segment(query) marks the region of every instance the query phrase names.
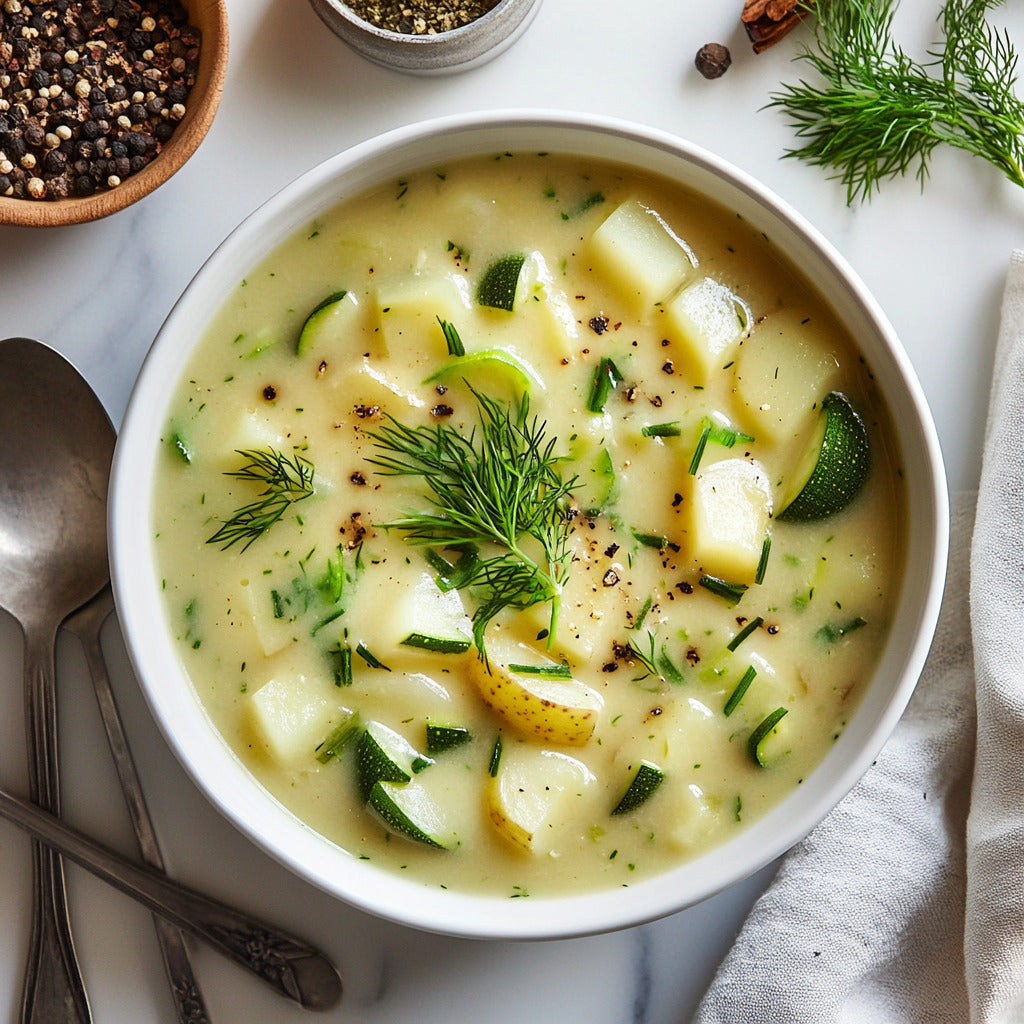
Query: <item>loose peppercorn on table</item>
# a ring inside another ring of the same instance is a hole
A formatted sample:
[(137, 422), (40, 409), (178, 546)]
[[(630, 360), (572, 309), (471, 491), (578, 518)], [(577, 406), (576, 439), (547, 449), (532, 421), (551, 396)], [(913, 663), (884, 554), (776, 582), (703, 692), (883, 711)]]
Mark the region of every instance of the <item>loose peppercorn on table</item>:
[[(214, 127), (188, 163), (160, 189), (118, 214), (90, 223), (46, 230), (0, 226), (0, 332), (46, 340), (77, 363), (117, 423), (150, 343), (187, 282), (229, 231), (257, 205), (314, 163), (392, 127), (447, 113), (499, 107), (565, 108), (624, 116), (685, 137), (721, 155), (768, 185), (824, 232), (865, 280), (901, 337), (934, 411), (953, 490), (976, 486), (1001, 286), (1008, 252), (1019, 242), (1021, 195), (989, 168), (961, 154), (936, 153), (923, 191), (914, 179), (886, 182), (870, 204), (847, 207), (843, 188), (815, 168), (780, 157), (795, 139), (781, 118), (763, 106), (774, 89), (801, 74), (790, 60), (809, 39), (805, 25), (755, 56), (739, 21), (741, 2), (672, 8), (654, 0), (635, 0), (625, 18), (619, 0), (544, 4), (526, 33), (499, 58), (464, 74), (425, 80), (389, 71), (361, 60), (328, 31), (308, 5), (267, 0), (228, 0), (233, 55)], [(485, 1012), (503, 1024), (564, 1019), (609, 1023), (675, 1024), (689, 1019), (748, 909), (772, 876), (772, 867), (688, 911), (619, 933), (548, 943), (478, 943), (420, 933), (377, 920), (325, 897), (248, 843), (200, 794), (155, 726), (129, 669), (116, 621), (110, 621), (104, 643), (114, 685), (170, 872), (192, 885), (254, 910), (318, 944), (339, 964), (348, 986), (341, 1006), (317, 1019), (402, 1024), (469, 1024)], [(175, 1019), (149, 915), (71, 866), (68, 875), (73, 927), (95, 1020), (126, 1024), (169, 1024)], [(134, 844), (80, 651), (73, 639), (62, 635), (58, 653), (63, 814), (70, 823), (133, 855)], [(16, 1020), (28, 940), (29, 843), (11, 828), (0, 829), (0, 1015)], [(304, 1014), (198, 946), (195, 967), (213, 1021), (307, 1019)], [(21, 638), (14, 622), (0, 618), (0, 678), (6, 680), (6, 714), (0, 716), (0, 774), (5, 788), (24, 794), (26, 757), (20, 699)], [(922, 53), (934, 35), (935, 8), (924, 0), (903, 0), (900, 27), (906, 45)], [(705, 80), (693, 65), (697, 50), (711, 42), (728, 45), (733, 63), (720, 78)], [(1024, 41), (1024, 11), (1011, 7), (996, 12), (1019, 45)]]

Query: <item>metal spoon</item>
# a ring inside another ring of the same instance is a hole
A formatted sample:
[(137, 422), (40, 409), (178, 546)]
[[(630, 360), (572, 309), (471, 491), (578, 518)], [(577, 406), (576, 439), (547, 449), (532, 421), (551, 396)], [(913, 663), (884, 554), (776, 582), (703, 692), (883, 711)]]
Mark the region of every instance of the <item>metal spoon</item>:
[(151, 910), (207, 942), (240, 965), (255, 973), (279, 992), (311, 1010), (326, 1010), (336, 1005), (341, 996), (342, 982), (335, 968), (325, 956), (311, 946), (205, 895), (195, 892), (154, 869), (131, 862), (65, 824), (53, 815), (0, 789), (0, 815), (60, 851), (109, 884), (141, 902)]
[[(109, 584), (64, 621), (65, 627), (81, 641), (107, 738), (143, 860), (157, 870), (164, 871), (163, 860), (107, 672), (100, 643), (103, 624), (113, 610), (113, 598)], [(155, 916), (154, 923), (178, 1021), (182, 1024), (208, 1024), (209, 1016), (194, 973), (185, 940), (180, 930), (163, 917)], [(111, 428), (111, 441), (104, 451), (109, 463), (113, 449), (113, 432)]]
[[(73, 368), (57, 352), (29, 339), (14, 338), (0, 342), (0, 380), (5, 391), (0, 406), (0, 605), (16, 617), (24, 635), (24, 694), (29, 762), (29, 789), (34, 802), (59, 815), (59, 757), (54, 669), (54, 641), (61, 620), (100, 590), (107, 577), (105, 519), (111, 426), (101, 405)], [(60, 858), (47, 847), (33, 843), (33, 905), (28, 962), (22, 997), (22, 1021), (26, 1024), (84, 1023), (92, 1019), (69, 925), (64, 875)]]

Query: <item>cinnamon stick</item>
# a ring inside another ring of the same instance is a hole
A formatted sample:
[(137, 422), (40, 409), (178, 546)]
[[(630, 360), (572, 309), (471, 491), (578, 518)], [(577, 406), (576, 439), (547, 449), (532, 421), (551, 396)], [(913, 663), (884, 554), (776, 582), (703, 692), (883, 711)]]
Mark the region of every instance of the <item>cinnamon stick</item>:
[(755, 53), (759, 53), (773, 45), (799, 24), (803, 17), (807, 15), (814, 0), (745, 0), (741, 19)]

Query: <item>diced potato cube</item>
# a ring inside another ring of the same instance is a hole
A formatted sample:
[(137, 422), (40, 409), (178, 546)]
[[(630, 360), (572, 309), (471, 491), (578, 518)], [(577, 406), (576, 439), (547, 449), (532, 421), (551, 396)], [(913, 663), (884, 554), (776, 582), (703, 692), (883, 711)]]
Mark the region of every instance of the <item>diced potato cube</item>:
[(727, 287), (710, 277), (705, 277), (684, 288), (665, 304), (663, 331), (670, 341), (681, 349), (697, 383), (705, 383), (712, 374), (730, 361), (751, 323), (751, 314), (746, 304)]
[[(419, 566), (389, 561), (367, 566), (359, 580), (360, 600), (351, 610), (346, 619), (351, 645), (361, 643), (390, 668), (397, 669), (407, 665), (421, 666), (425, 657), (448, 658), (460, 652), (454, 648), (468, 649), (472, 640), (472, 624), (457, 590), (441, 591), (432, 573)], [(406, 642), (413, 636), (437, 640), (438, 654), (432, 655), (430, 646), (421, 644), (411, 646)], [(440, 649), (447, 645), (453, 649), (449, 654)]]
[(661, 798), (662, 808), (667, 824), (664, 836), (679, 849), (686, 850), (699, 846), (721, 823), (721, 810), (719, 802), (709, 797), (698, 784), (692, 782), (684, 784), (662, 787), (665, 791)]
[(242, 593), (248, 615), (262, 651), (268, 657), (282, 650), (297, 640), (299, 635), (291, 616), (276, 613), (272, 590), (262, 576), (257, 582), (246, 581), (242, 587)]
[(471, 307), (466, 282), (461, 276), (420, 272), (379, 282), (376, 295), (381, 335), (390, 357), (399, 357), (404, 353), (417, 360), (431, 361), (448, 355), (447, 343), (437, 318), (451, 322), (457, 329)]
[(314, 761), (316, 748), (348, 712), (331, 694), (331, 689), (320, 680), (310, 679), (301, 675), (285, 675), (271, 678), (247, 699), (248, 720), (255, 736), (273, 760), (283, 766), (297, 766)]
[(641, 310), (665, 300), (675, 292), (691, 273), (696, 261), (687, 245), (675, 234), (658, 213), (632, 198), (621, 204), (596, 230), (590, 240), (589, 251), (595, 269), (620, 291), (624, 299)]
[(737, 414), (755, 437), (781, 442), (800, 437), (811, 425), (819, 408), (822, 397), (834, 387), (838, 374), (838, 362), (827, 345), (781, 315), (775, 315), (759, 327), (743, 345), (735, 365)]
[(565, 754), (524, 744), (505, 746), (496, 776), (489, 780), (487, 799), (489, 816), (501, 836), (515, 847), (534, 855), (551, 853), (559, 830), (563, 831), (579, 813), (579, 805), (587, 800), (590, 790), (594, 789), (595, 777), (583, 763)]
[(741, 458), (729, 458), (713, 463), (703, 462), (695, 475), (689, 477), (688, 499), (684, 505), (686, 529), (686, 551), (697, 567), (708, 574), (738, 583), (753, 583), (759, 563), (772, 509), (772, 493), (767, 473), (758, 461)]
[(261, 411), (253, 408), (248, 408), (241, 411), (237, 417), (218, 438), (219, 457), (218, 462), (222, 464), (225, 471), (238, 468), (240, 461), (237, 451), (274, 449), (283, 450), (290, 448), (291, 442), (287, 437), (284, 426)]

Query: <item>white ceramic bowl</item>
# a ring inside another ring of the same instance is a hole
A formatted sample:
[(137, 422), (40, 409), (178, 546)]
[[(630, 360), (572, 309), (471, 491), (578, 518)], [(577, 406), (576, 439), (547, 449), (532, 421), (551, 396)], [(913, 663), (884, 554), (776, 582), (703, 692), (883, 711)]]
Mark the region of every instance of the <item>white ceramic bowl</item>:
[[(167, 318), (143, 366), (124, 421), (113, 466), (110, 537), (116, 598), (128, 649), (150, 707), (173, 750), (211, 801), (262, 849), (325, 891), (378, 916), (427, 930), (463, 936), (500, 938), (561, 937), (604, 931), (653, 919), (697, 902), (752, 873), (788, 849), (822, 819), (866, 771), (905, 708), (925, 660), (939, 610), (948, 538), (948, 511), (941, 457), (932, 421), (913, 369), (881, 310), (846, 263), (821, 235), (763, 186), (707, 152), (659, 131), (587, 115), (504, 111), (442, 119), (401, 129), (354, 147), (306, 173), (243, 221), (204, 265)], [(909, 516), (904, 583), (889, 641), (863, 701), (826, 759), (789, 798), (727, 843), (694, 861), (635, 885), (592, 894), (513, 901), (428, 888), (346, 854), (301, 823), (258, 785), (207, 719), (181, 669), (163, 607), (151, 539), (151, 507), (158, 440), (168, 414), (169, 382), (178, 379), (195, 343), (231, 289), (261, 257), (338, 200), (419, 167), (462, 156), (505, 150), (557, 151), (631, 163), (692, 187), (734, 210), (767, 234), (828, 296), (861, 348), (889, 405), (903, 453)]]

